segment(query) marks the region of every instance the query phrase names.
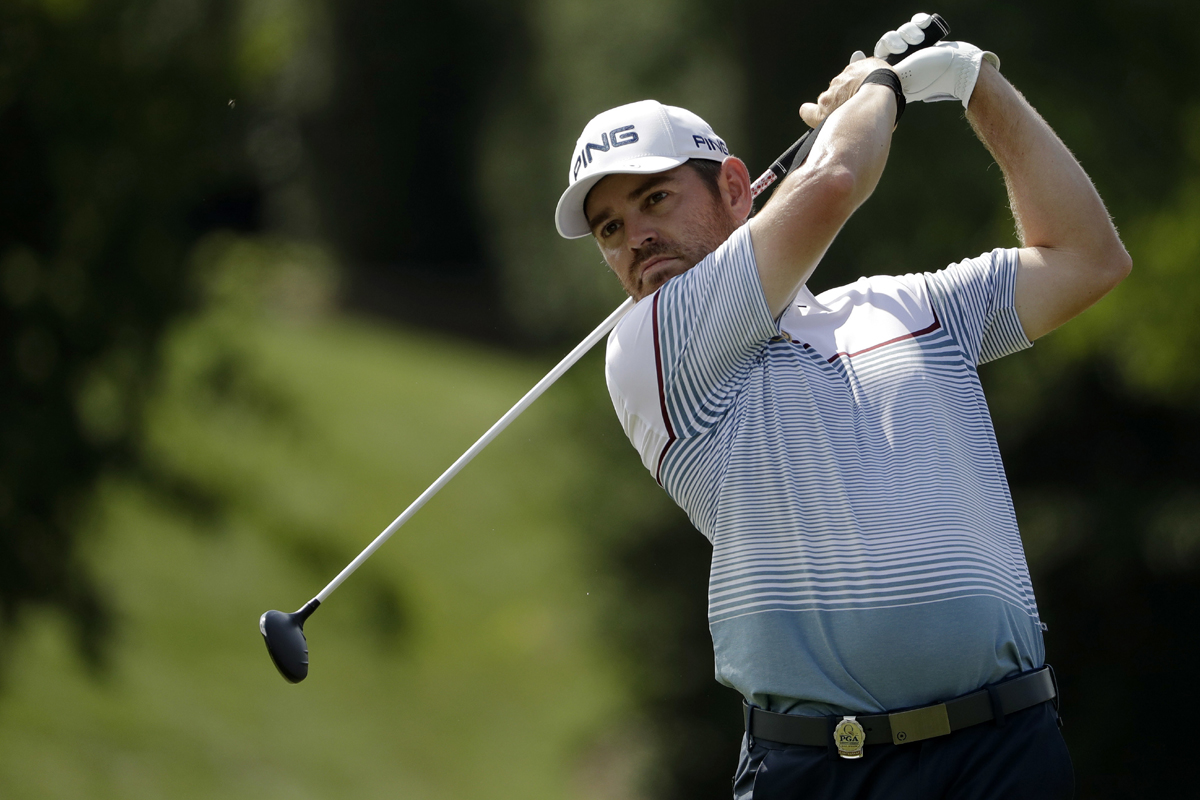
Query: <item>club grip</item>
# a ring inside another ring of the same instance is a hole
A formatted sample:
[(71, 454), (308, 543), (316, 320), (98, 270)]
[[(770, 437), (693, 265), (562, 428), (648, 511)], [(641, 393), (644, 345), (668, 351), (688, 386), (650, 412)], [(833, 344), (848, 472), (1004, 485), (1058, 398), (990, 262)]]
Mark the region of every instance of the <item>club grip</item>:
[[(806, 132), (771, 165), (770, 171), (776, 177), (766, 185), (780, 180), (790, 172), (802, 165), (807, 157), (824, 122), (823, 120), (817, 127)], [(910, 46), (904, 53), (889, 55), (885, 60), (890, 64), (896, 64), (915, 52), (932, 46), (945, 38), (951, 32), (948, 23), (938, 14), (932, 14), (929, 25), (925, 28), (926, 38), (919, 44)]]
[(888, 64), (895, 65), (917, 51), (930, 47), (942, 40), (949, 34), (950, 30), (948, 23), (938, 14), (932, 14), (929, 24), (924, 30), (926, 35), (922, 43), (910, 46), (904, 53), (888, 55), (885, 60)]

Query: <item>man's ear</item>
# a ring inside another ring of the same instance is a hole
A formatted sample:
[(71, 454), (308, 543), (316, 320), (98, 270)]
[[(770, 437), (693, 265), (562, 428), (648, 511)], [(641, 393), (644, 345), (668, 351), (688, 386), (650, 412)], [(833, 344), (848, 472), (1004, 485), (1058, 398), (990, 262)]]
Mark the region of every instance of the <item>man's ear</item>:
[(719, 177), (719, 185), (722, 195), (723, 202), (733, 216), (740, 222), (748, 218), (753, 206), (753, 199), (750, 193), (751, 181), (748, 169), (742, 160), (734, 156), (729, 156), (722, 162)]

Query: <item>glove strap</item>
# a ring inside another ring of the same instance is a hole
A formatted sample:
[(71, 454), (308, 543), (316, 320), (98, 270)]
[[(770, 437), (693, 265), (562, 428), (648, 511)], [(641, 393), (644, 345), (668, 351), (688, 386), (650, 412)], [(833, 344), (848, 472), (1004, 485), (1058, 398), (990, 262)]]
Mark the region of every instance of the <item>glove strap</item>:
[(891, 88), (895, 95), (897, 106), (895, 121), (897, 125), (906, 108), (906, 101), (900, 80), (896, 72), (890, 69), (880, 68), (870, 73), (862, 82), (859, 88), (868, 84), (879, 84)]

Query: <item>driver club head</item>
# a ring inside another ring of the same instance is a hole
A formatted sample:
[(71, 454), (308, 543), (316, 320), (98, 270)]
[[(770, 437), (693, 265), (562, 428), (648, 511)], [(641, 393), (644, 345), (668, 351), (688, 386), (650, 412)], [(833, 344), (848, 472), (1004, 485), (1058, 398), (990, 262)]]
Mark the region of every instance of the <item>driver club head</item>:
[(283, 677), (291, 683), (298, 683), (307, 677), (309, 664), (307, 643), (303, 630), (304, 622), (320, 604), (319, 600), (313, 599), (300, 609), (290, 614), (275, 610), (270, 610), (261, 616), (259, 626), (271, 659)]

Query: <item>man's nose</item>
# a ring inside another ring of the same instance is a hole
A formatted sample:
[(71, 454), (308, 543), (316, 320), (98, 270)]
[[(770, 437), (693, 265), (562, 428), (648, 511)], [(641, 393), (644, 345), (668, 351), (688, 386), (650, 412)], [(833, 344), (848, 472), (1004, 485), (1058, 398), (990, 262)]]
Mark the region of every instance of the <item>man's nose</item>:
[(632, 248), (636, 249), (656, 241), (658, 237), (657, 229), (652, 220), (635, 218), (626, 221), (627, 231), (627, 241)]

